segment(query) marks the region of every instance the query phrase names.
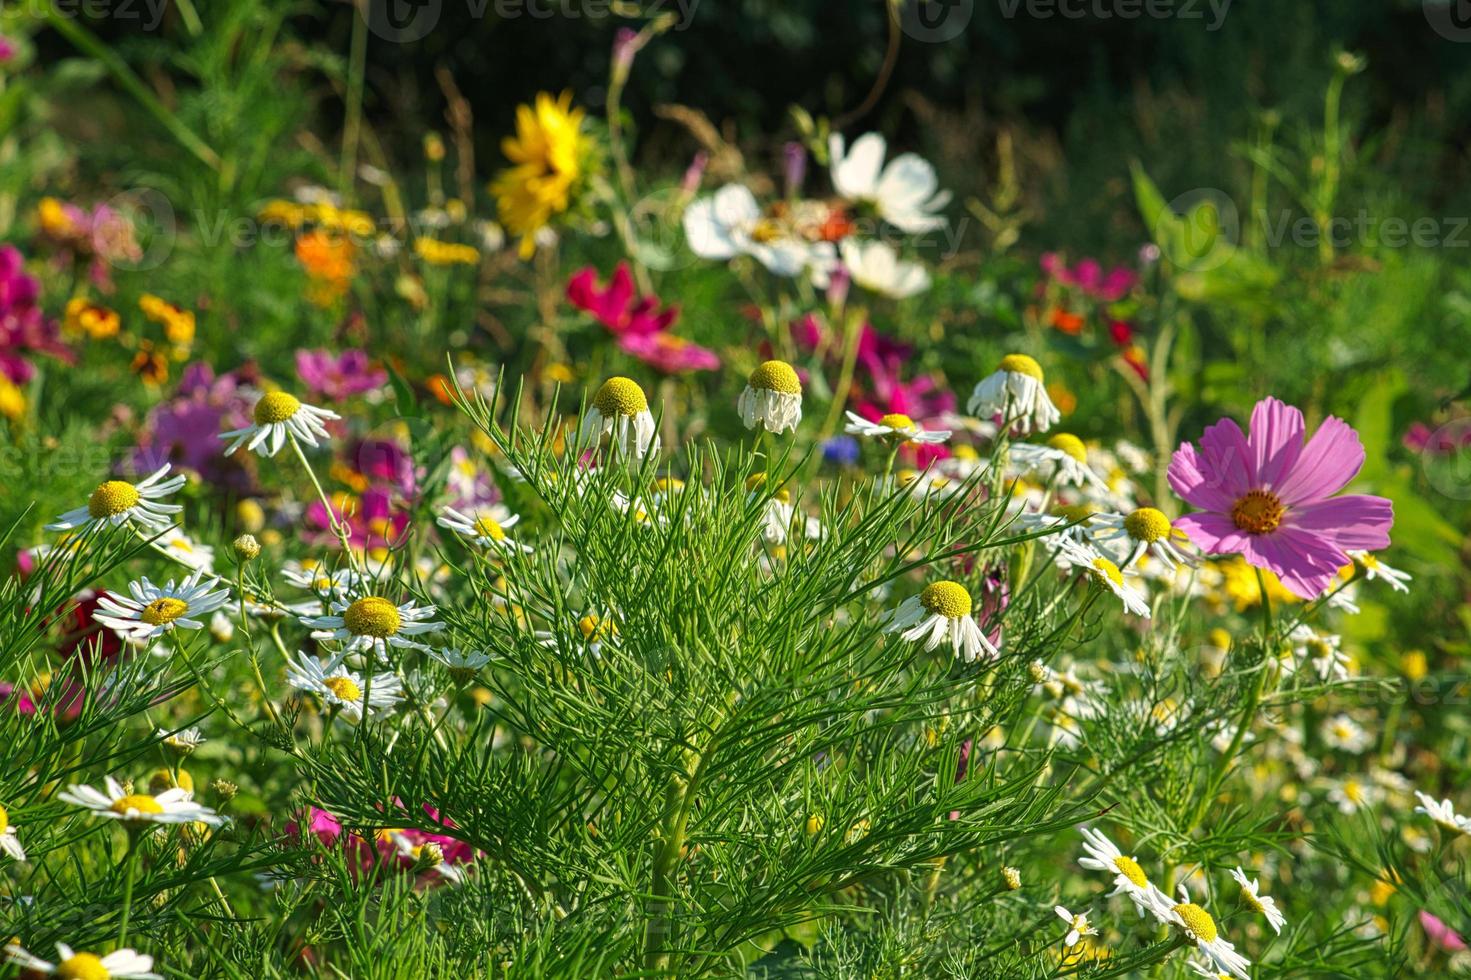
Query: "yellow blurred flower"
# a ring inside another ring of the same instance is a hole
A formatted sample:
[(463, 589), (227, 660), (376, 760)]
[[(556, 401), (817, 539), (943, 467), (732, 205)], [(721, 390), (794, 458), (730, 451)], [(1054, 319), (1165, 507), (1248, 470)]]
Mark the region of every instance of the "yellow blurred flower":
[(510, 232), (521, 237), (519, 252), (522, 258), (529, 258), (535, 251), (534, 234), (570, 206), (574, 186), (580, 177), (590, 141), (581, 131), (585, 112), (571, 109), (571, 92), (565, 92), (555, 99), (548, 93), (539, 93), (534, 104), (518, 106), (516, 136), (503, 139), (502, 151), (512, 165), (497, 175), (490, 188), (496, 198), (500, 220)]
[(13, 421), (17, 421), (24, 416), (26, 409), (26, 399), (22, 390), (10, 381), (8, 377), (0, 373), (0, 414)]
[(67, 304), (64, 324), (67, 331), (76, 334), (84, 334), (94, 340), (108, 339), (117, 335), (120, 329), (120, 318), (117, 312), (81, 297), (74, 297)]
[[(1257, 570), (1240, 557), (1233, 557), (1216, 564), (1222, 575), (1221, 589), (1226, 599), (1240, 612), (1261, 605), (1261, 593), (1256, 576)], [(1275, 574), (1267, 570), (1261, 570), (1268, 597), (1274, 605), (1299, 603), (1301, 599), (1283, 586)]]
[(458, 264), (467, 265), (477, 265), (481, 254), (471, 246), (445, 242), (431, 238), (417, 238), (414, 243), (414, 252), (429, 265), (446, 266)]
[(37, 215), (42, 231), (53, 238), (64, 239), (72, 237), (79, 229), (60, 200), (47, 196), (40, 201), (37, 208)]
[(139, 301), (139, 307), (147, 318), (163, 327), (166, 339), (177, 348), (186, 348), (192, 344), (195, 338), (196, 328), (195, 314), (153, 294), (144, 294)]
[(140, 342), (140, 346), (131, 363), (131, 370), (141, 378), (145, 384), (156, 387), (167, 381), (169, 373), (167, 358), (156, 352), (151, 342), (145, 340)]

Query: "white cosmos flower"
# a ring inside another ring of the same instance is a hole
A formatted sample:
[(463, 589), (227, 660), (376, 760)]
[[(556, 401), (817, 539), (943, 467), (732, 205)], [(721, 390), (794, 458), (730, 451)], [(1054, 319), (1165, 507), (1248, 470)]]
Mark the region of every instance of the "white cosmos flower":
[(1181, 885), (1179, 902), (1171, 905), (1167, 897), (1156, 910), (1160, 920), (1178, 927), (1193, 946), (1218, 969), (1240, 980), (1249, 980), (1250, 961), (1236, 951), (1234, 945), (1221, 936), (1216, 922), (1205, 909), (1191, 901), (1188, 891)]
[(146, 793), (130, 793), (110, 775), (104, 782), (104, 791), (85, 785), (75, 784), (58, 794), (58, 799), (90, 810), (93, 815), (124, 822), (128, 825), (202, 823), (218, 827), (227, 820), (207, 807), (193, 801), (191, 792), (177, 786), (154, 795)]
[(1020, 433), (1045, 432), (1062, 417), (1046, 392), (1044, 374), (1038, 362), (1027, 355), (1011, 354), (1002, 358), (996, 371), (979, 382), (974, 389), (968, 403), (968, 412), (983, 418), (999, 416), (1004, 420), (1014, 420), (1013, 425)]
[(1058, 537), (1055, 554), (1058, 565), (1064, 568), (1077, 568), (1083, 570), (1096, 582), (1114, 594), (1121, 602), (1126, 611), (1145, 618), (1151, 617), (1151, 610), (1146, 596), (1127, 582), (1125, 578), (1136, 574), (1133, 568), (1122, 570), (1111, 560), (1090, 544), (1082, 544), (1065, 537)]
[(1370, 581), (1381, 579), (1385, 580), (1393, 590), (1404, 593), (1410, 591), (1407, 583), (1413, 579), (1410, 574), (1385, 564), (1374, 555), (1364, 550), (1351, 550), (1346, 553), (1364, 569), (1365, 577)]
[(220, 433), (222, 439), (233, 440), (223, 453), (229, 456), (242, 447), (265, 456), (274, 456), (285, 444), (288, 437), (314, 447), (329, 437), (324, 423), (341, 417), (334, 412), (303, 403), (287, 392), (275, 391), (262, 395), (253, 408), (253, 423), (243, 428)]
[(534, 548), (514, 542), (505, 532), (519, 522), (519, 515), (512, 514), (504, 505), (495, 504), (474, 508), (468, 514), (447, 506), (442, 509), (436, 523), (470, 540), (479, 547), (496, 549), (505, 552), (531, 553)]
[(6, 946), (4, 951), (8, 961), (25, 969), (48, 975), (57, 975), (74, 980), (164, 980), (159, 974), (152, 972), (153, 958), (128, 948), (119, 949), (102, 956), (84, 952), (77, 952), (67, 945), (57, 942), (56, 947), (56, 962), (48, 961), (31, 953), (14, 942)]
[(213, 547), (195, 541), (175, 526), (155, 540), (154, 544), (180, 563), (194, 569), (207, 573), (212, 572), (215, 553)]
[(1451, 800), (1445, 799), (1438, 802), (1423, 792), (1415, 791), (1415, 795), (1420, 801), (1421, 805), (1416, 807), (1414, 812), (1426, 815), (1443, 829), (1455, 834), (1471, 834), (1471, 818), (1457, 814)]
[(329, 706), (340, 707), (344, 718), (356, 723), (366, 715), (394, 706), (401, 692), (401, 681), (393, 672), (372, 674), (365, 680), (363, 676), (346, 668), (338, 658), (321, 661), (299, 651), (295, 659), (287, 658), (287, 681), (292, 687), (315, 695)]
[(0, 805), (0, 850), (16, 861), (23, 861), (27, 858), (25, 852), (19, 841), (17, 829), (10, 821), (8, 810)]
[(888, 633), (898, 632), (903, 641), (923, 642), (926, 652), (943, 644), (949, 646), (953, 655), (967, 663), (976, 662), (984, 652), (987, 659), (996, 659), (999, 653), (972, 616), (973, 602), (968, 590), (958, 582), (944, 580), (928, 584), (918, 595), (904, 600), (894, 612), (884, 630)]
[(137, 484), (119, 480), (104, 481), (94, 490), (85, 506), (66, 512), (47, 526), (47, 530), (69, 530), (107, 525), (115, 526), (130, 522), (146, 530), (159, 531), (171, 524), (172, 515), (182, 511), (182, 506), (162, 502), (165, 497), (183, 487), (186, 479), (182, 474), (164, 480), (172, 466), (166, 464)]
[(442, 629), (444, 624), (430, 620), (437, 609), (432, 605), (421, 607), (410, 600), (399, 604), (381, 596), (367, 595), (350, 600), (345, 596), (332, 601), (329, 615), (302, 617), (303, 624), (313, 629), (312, 638), (342, 642), (344, 653), (373, 651), (379, 661), (386, 661), (389, 647), (402, 649), (429, 650), (428, 645), (411, 638)]
[(1172, 575), (1180, 564), (1191, 566), (1199, 565), (1199, 558), (1180, 549), (1176, 542), (1189, 541), (1183, 532), (1176, 529), (1162, 511), (1152, 507), (1140, 507), (1127, 514), (1117, 513), (1096, 513), (1090, 519), (1090, 523), (1098, 527), (1092, 539), (1101, 546), (1112, 544), (1128, 549), (1123, 565), (1131, 565), (1144, 554), (1155, 557)]
[(1064, 938), (1064, 946), (1069, 948), (1078, 944), (1084, 936), (1094, 936), (1098, 934), (1096, 928), (1088, 921), (1089, 909), (1075, 915), (1063, 906), (1059, 905), (1054, 908), (1054, 913), (1067, 924), (1069, 929)]
[(881, 240), (861, 242), (849, 236), (839, 244), (837, 256), (814, 263), (811, 276), (814, 285), (821, 289), (827, 289), (838, 263), (846, 269), (854, 283), (877, 294), (894, 299), (904, 299), (930, 288), (930, 277), (924, 266), (919, 263), (902, 260), (892, 246)]
[(581, 440), (584, 445), (593, 445), (605, 434), (612, 434), (612, 444), (628, 457), (642, 459), (651, 453), (658, 454), (660, 442), (645, 393), (637, 383), (627, 377), (612, 377), (603, 383), (589, 405), (581, 426)]
[(1095, 490), (1107, 492), (1107, 485), (1088, 467), (1086, 447), (1080, 439), (1068, 433), (1057, 433), (1050, 437), (1045, 444), (1013, 443), (1009, 448), (1010, 463), (1020, 475), (1029, 477), (1038, 482), (1049, 482), (1064, 486), (1086, 486)]
[(1127, 895), (1136, 907), (1137, 914), (1142, 917), (1146, 911), (1155, 911), (1159, 905), (1160, 891), (1150, 883), (1144, 871), (1135, 858), (1126, 855), (1104, 834), (1096, 829), (1084, 827), (1080, 831), (1085, 840), (1084, 849), (1088, 855), (1078, 860), (1079, 865), (1090, 870), (1100, 871), (1113, 875), (1115, 887), (1110, 896), (1121, 894)]
[(1260, 894), (1259, 880), (1248, 878), (1243, 869), (1239, 866), (1230, 873), (1241, 887), (1243, 901), (1256, 912), (1264, 916), (1275, 933), (1280, 935), (1282, 926), (1286, 923), (1286, 919), (1273, 897)]
[(813, 250), (810, 244), (800, 239), (763, 214), (753, 194), (744, 186), (732, 184), (722, 188), (712, 196), (694, 201), (684, 212), (683, 226), (690, 249), (702, 258), (725, 260), (740, 254), (751, 255), (773, 274), (790, 277), (799, 274), (813, 259)]
[(754, 429), (759, 426), (772, 433), (780, 433), (789, 429), (795, 430), (802, 417), (802, 392), (800, 378), (789, 363), (778, 360), (768, 360), (759, 365), (749, 376), (747, 385), (738, 398), (737, 409), (747, 429)]
[(212, 585), (218, 584), (218, 579), (202, 582), (202, 572), (197, 572), (177, 584), (171, 580), (161, 587), (155, 585), (146, 577), (129, 584), (127, 597), (110, 591), (99, 598), (94, 618), (126, 639), (135, 642), (145, 642), (178, 628), (197, 630), (204, 628), (201, 618), (223, 607), (229, 600), (229, 589), (210, 590)]
[(905, 153), (895, 157), (883, 166), (887, 148), (884, 137), (877, 133), (868, 133), (855, 140), (851, 149), (846, 149), (843, 135), (834, 133), (829, 138), (832, 183), (841, 196), (851, 201), (871, 204), (885, 221), (906, 232), (919, 233), (943, 227), (946, 219), (938, 213), (950, 200), (950, 192), (937, 190), (938, 184), (934, 169), (929, 163), (913, 153)]
[(908, 415), (897, 413), (886, 414), (876, 422), (870, 421), (851, 411), (847, 411), (846, 433), (862, 437), (880, 439), (895, 435), (900, 442), (923, 444), (940, 444), (949, 439), (952, 434), (950, 430), (926, 431)]

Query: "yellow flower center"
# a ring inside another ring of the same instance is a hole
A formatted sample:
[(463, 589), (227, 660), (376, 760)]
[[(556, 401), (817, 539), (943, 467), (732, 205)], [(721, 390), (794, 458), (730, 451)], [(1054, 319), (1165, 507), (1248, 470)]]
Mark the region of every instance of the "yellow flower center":
[(286, 392), (277, 391), (265, 394), (257, 402), (254, 409), (254, 420), (258, 426), (285, 422), (294, 416), (301, 406), (298, 399)]
[(8, 811), (2, 806), (0, 806), (0, 835), (3, 835), (9, 826)]
[(962, 618), (969, 615), (972, 609), (972, 600), (968, 591), (959, 583), (947, 579), (927, 585), (920, 595), (920, 604), (928, 612), (950, 619)]
[[(751, 492), (759, 492), (764, 490), (767, 482), (767, 474), (763, 472), (751, 474), (745, 483), (746, 489)], [(784, 486), (772, 492), (772, 496), (782, 503), (789, 503), (791, 498), (790, 491)]]
[(879, 421), (880, 425), (896, 430), (907, 431), (915, 429), (916, 427), (913, 421), (908, 415), (900, 413), (892, 413), (883, 416)]
[(1087, 459), (1086, 448), (1081, 439), (1069, 433), (1058, 433), (1047, 439), (1047, 446), (1061, 452), (1079, 462), (1086, 464)]
[(1175, 905), (1173, 910), (1183, 922), (1186, 930), (1196, 941), (1204, 943), (1213, 943), (1219, 935), (1214, 919), (1199, 905), (1187, 902)]
[(1026, 375), (1041, 383), (1044, 379), (1044, 375), (1041, 367), (1035, 359), (1027, 355), (1021, 354), (1011, 354), (1002, 358), (999, 365), (999, 370), (1009, 373), (1017, 373)]
[(1241, 897), (1245, 904), (1258, 914), (1265, 914), (1265, 909), (1264, 905), (1254, 893), (1249, 889), (1244, 887), (1241, 890)]
[(611, 619), (604, 619), (590, 613), (585, 615), (578, 620), (578, 628), (585, 640), (593, 642), (605, 641), (618, 633), (616, 625)]
[(340, 700), (348, 702), (357, 701), (362, 695), (361, 688), (349, 677), (341, 676), (323, 678), (322, 685)]
[(608, 379), (599, 389), (594, 399), (594, 407), (606, 418), (617, 416), (632, 417), (649, 409), (645, 394), (639, 385), (629, 378), (620, 376)]
[(140, 613), (140, 618), (143, 622), (153, 626), (169, 625), (188, 611), (188, 604), (183, 600), (172, 597), (160, 597), (147, 604)]
[(381, 597), (369, 596), (355, 601), (343, 613), (344, 626), (355, 636), (367, 636), (382, 639), (394, 635), (401, 625), (401, 617), (394, 603)]
[(1237, 528), (1252, 534), (1259, 534), (1273, 531), (1279, 526), (1286, 507), (1274, 493), (1264, 490), (1252, 490), (1235, 502), (1231, 512), (1232, 520)]
[(801, 386), (799, 376), (789, 363), (779, 360), (768, 360), (756, 368), (749, 376), (748, 383), (752, 389), (773, 391), (783, 394), (801, 396)]
[(482, 516), (476, 522), (474, 526), (479, 535), (498, 542), (504, 540), (506, 536), (505, 532), (501, 524), (493, 518), (488, 516)]
[(130, 794), (119, 798), (111, 804), (110, 809), (117, 814), (126, 815), (130, 812), (148, 815), (156, 815), (164, 812), (162, 805), (158, 803), (154, 796), (145, 794)]
[(1124, 528), (1133, 540), (1151, 543), (1168, 539), (1172, 531), (1171, 521), (1160, 510), (1150, 507), (1142, 507), (1129, 514), (1124, 520)]
[(1124, 577), (1117, 565), (1107, 558), (1099, 557), (1093, 560), (1092, 567), (1099, 578), (1107, 580), (1117, 587), (1122, 587), (1124, 583)]
[(1121, 855), (1113, 860), (1116, 870), (1126, 878), (1134, 886), (1142, 889), (1148, 885), (1147, 877), (1140, 866), (1133, 858)]
[(75, 954), (57, 965), (55, 976), (65, 980), (110, 980), (111, 974), (96, 955), (84, 952)]
[(111, 517), (124, 512), (137, 505), (141, 499), (141, 495), (133, 485), (124, 481), (112, 480), (100, 484), (89, 498), (88, 509), (90, 516), (96, 519)]
[(1065, 505), (1055, 505), (1052, 509), (1054, 514), (1070, 522), (1077, 522), (1088, 523), (1088, 519), (1100, 509), (1093, 503), (1086, 502), (1077, 504)]

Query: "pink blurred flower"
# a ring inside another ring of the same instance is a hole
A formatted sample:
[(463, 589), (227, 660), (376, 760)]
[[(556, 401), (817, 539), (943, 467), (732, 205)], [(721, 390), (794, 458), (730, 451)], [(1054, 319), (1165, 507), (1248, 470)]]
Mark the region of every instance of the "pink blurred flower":
[(185, 368), (174, 396), (149, 412), (133, 455), (133, 466), (139, 472), (151, 472), (166, 463), (196, 471), (217, 486), (244, 487), (246, 473), (236, 458), (222, 456), (218, 432), (245, 426), (250, 423), (253, 400), (241, 378), (234, 371), (217, 377), (207, 362), (197, 362)]
[(1287, 588), (1304, 598), (1317, 597), (1331, 585), (1339, 569), (1352, 562), (1344, 549), (1380, 550), (1388, 545), (1393, 518), (1393, 504), (1385, 498), (1363, 495), (1334, 496), (1357, 475), (1366, 457), (1356, 432), (1344, 421), (1330, 416), (1307, 442), (1302, 412), (1271, 397), (1254, 406), (1248, 439), (1233, 419), (1223, 419), (1203, 432), (1199, 446), (1183, 442), (1169, 464), (1168, 477), (1175, 492), (1202, 512), (1186, 515), (1174, 523), (1205, 551), (1212, 554), (1240, 554), (1252, 565), (1275, 572)]
[(295, 357), (298, 376), (312, 392), (323, 395), (334, 401), (341, 401), (353, 395), (375, 390), (387, 382), (388, 376), (385, 370), (372, 366), (366, 352), (360, 349), (349, 349), (335, 355), (325, 349), (313, 350), (302, 349), (297, 351)]
[(1425, 910), (1419, 910), (1418, 915), (1420, 923), (1432, 945), (1442, 952), (1453, 953), (1466, 951), (1468, 947), (1466, 943), (1458, 933), (1433, 914)]
[[(286, 831), (289, 838), (301, 844), (309, 834), (325, 847), (340, 847), (347, 858), (350, 871), (355, 875), (364, 874), (380, 867), (401, 872), (411, 872), (416, 866), (415, 861), (403, 853), (394, 840), (396, 835), (415, 847), (430, 844), (438, 846), (444, 864), (452, 867), (471, 863), (477, 855), (471, 846), (451, 836), (410, 828), (383, 830), (374, 833), (371, 839), (358, 832), (345, 830), (341, 822), (327, 810), (311, 805), (305, 815), (305, 829), (299, 819), (288, 822)], [(453, 821), (442, 819), (436, 809), (426, 804), (422, 809), (431, 822), (449, 830), (456, 829)], [(424, 872), (425, 881), (437, 880), (442, 876), (433, 870)]]
[(15, 55), (17, 50), (13, 42), (8, 38), (0, 34), (0, 63), (9, 62)]
[(0, 372), (17, 385), (27, 383), (35, 373), (28, 355), (39, 354), (53, 357), (68, 363), (74, 362), (74, 354), (59, 340), (57, 322), (46, 317), (39, 305), (40, 285), (36, 279), (25, 272), (21, 253), (11, 245), (0, 246)]
[(1138, 282), (1138, 274), (1128, 267), (1118, 266), (1105, 271), (1097, 259), (1084, 258), (1071, 267), (1059, 253), (1049, 252), (1042, 255), (1039, 264), (1048, 277), (1061, 285), (1077, 289), (1089, 298), (1102, 303), (1116, 302), (1128, 294)]
[(668, 333), (630, 334), (619, 338), (619, 347), (665, 374), (717, 369), (720, 365), (720, 359), (713, 351)]
[(662, 307), (655, 296), (639, 298), (627, 263), (620, 261), (606, 287), (599, 285), (594, 267), (586, 267), (573, 275), (567, 284), (567, 298), (577, 307), (591, 314), (615, 335), (620, 348), (660, 371), (669, 374), (719, 368), (720, 360), (714, 352), (668, 332), (679, 316), (677, 306)]

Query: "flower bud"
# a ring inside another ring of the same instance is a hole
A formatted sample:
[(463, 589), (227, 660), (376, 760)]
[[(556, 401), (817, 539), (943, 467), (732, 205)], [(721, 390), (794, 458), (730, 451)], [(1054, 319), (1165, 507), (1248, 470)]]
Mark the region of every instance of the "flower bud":
[(248, 562), (257, 558), (261, 551), (261, 544), (252, 534), (246, 533), (235, 538), (232, 545), (238, 560), (242, 563)]

